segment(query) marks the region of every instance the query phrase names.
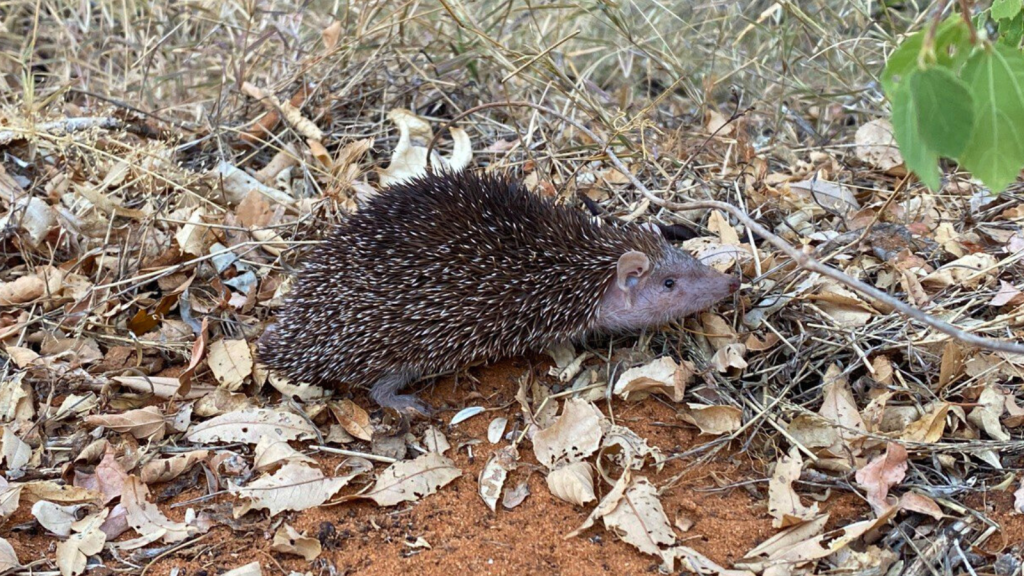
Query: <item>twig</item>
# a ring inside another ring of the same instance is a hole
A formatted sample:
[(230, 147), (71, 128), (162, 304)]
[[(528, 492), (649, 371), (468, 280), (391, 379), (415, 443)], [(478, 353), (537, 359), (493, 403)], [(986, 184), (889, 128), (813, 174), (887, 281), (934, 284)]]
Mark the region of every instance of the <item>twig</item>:
[[(800, 268), (826, 276), (890, 307), (902, 315), (917, 321), (966, 344), (993, 351), (1018, 354), (1024, 354), (1024, 345), (1015, 341), (996, 340), (972, 334), (913, 307), (868, 284), (831, 267), (825, 266), (809, 255), (797, 249), (762, 226), (741, 210), (724, 202), (705, 200), (680, 203), (665, 200), (657, 196), (635, 177), (606, 143), (601, 149), (615, 167), (648, 199), (657, 206), (675, 211), (689, 211), (705, 209), (720, 210), (729, 214), (741, 222), (750, 230), (789, 256)], [(482, 104), (469, 109), (457, 115), (445, 124), (445, 130), (459, 120), (473, 113), (486, 109), (500, 107), (528, 107), (557, 118), (579, 130), (595, 142), (601, 142), (600, 138), (592, 131), (578, 122), (548, 107), (524, 101), (508, 101)], [(431, 140), (427, 147), (427, 171), (432, 172), (430, 154), (441, 130)]]

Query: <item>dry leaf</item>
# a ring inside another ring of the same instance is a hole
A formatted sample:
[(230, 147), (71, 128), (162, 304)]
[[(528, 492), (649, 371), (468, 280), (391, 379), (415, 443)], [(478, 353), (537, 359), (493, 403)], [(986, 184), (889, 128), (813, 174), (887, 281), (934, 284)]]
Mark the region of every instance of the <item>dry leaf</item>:
[(942, 402), (938, 402), (925, 414), (907, 426), (900, 436), (900, 438), (906, 441), (911, 442), (934, 443), (939, 441), (943, 435), (946, 423), (946, 416), (950, 407), (949, 403)]
[(683, 361), (682, 365), (676, 363), (671, 357), (666, 356), (657, 359), (645, 365), (627, 370), (620, 375), (612, 392), (624, 399), (628, 399), (632, 393), (661, 393), (676, 402), (682, 401), (686, 386), (695, 374), (695, 367), (691, 362)]
[(307, 562), (311, 562), (319, 556), (322, 550), (321, 545), (318, 539), (306, 536), (301, 534), (287, 523), (284, 523), (275, 533), (271, 547), (272, 551), (283, 553), (291, 554), (303, 557)]
[(450, 445), (445, 435), (434, 426), (430, 426), (424, 431), (423, 438), (423, 443), (429, 452), (433, 452), (443, 454), (450, 449)]
[(297, 451), (284, 441), (264, 436), (256, 445), (254, 452), (253, 470), (263, 472), (269, 471), (287, 462), (304, 462), (309, 464), (316, 465), (316, 460)]
[(655, 465), (660, 470), (666, 458), (659, 448), (649, 446), (647, 439), (641, 437), (629, 428), (614, 423), (609, 428), (602, 441), (599, 457), (599, 462), (605, 459), (612, 459), (618, 466), (631, 468), (635, 470), (641, 469), (649, 458)]
[(374, 500), (380, 506), (391, 506), (404, 502), (412, 502), (434, 493), (439, 489), (462, 475), (462, 471), (449, 459), (438, 453), (430, 452), (413, 460), (396, 462), (382, 472), (371, 490), (360, 496)]
[(148, 440), (156, 442), (164, 437), (166, 427), (164, 418), (158, 407), (150, 406), (145, 408), (127, 411), (120, 414), (110, 414), (92, 415), (85, 417), (84, 421), (87, 425), (97, 427), (101, 426), (117, 432), (130, 434), (137, 439)]
[(370, 441), (373, 436), (373, 429), (370, 423), (369, 415), (364, 409), (348, 399), (345, 399), (340, 402), (331, 403), (330, 408), (335, 417), (344, 430), (356, 438), (366, 441)]
[(21, 470), (24, 466), (28, 464), (32, 456), (32, 449), (30, 445), (25, 442), (14, 432), (13, 425), (7, 425), (3, 427), (2, 439), (0, 441), (3, 458), (6, 463), (8, 470), (13, 471)]
[(885, 500), (889, 489), (898, 484), (904, 479), (908, 465), (907, 461), (908, 453), (902, 445), (890, 442), (884, 454), (874, 459), (868, 464), (857, 471), (855, 477), (858, 484), (865, 489), (867, 499), (877, 514), (881, 515), (881, 513), (893, 505)]
[(604, 415), (591, 403), (575, 399), (569, 399), (565, 403), (562, 413), (552, 426), (537, 432), (533, 438), (534, 451), (538, 461), (550, 469), (560, 462), (577, 462), (586, 458), (598, 449), (603, 433), (603, 429), (607, 424)]
[(547, 485), (551, 493), (556, 497), (562, 500), (578, 506), (582, 506), (597, 499), (596, 498), (593, 481), (593, 473), (591, 465), (586, 462), (576, 462), (557, 467), (547, 475)]
[(855, 153), (858, 159), (883, 171), (888, 171), (904, 163), (895, 140), (892, 124), (888, 119), (876, 119), (861, 125), (855, 133)]
[(227, 413), (192, 427), (185, 437), (188, 442), (201, 443), (222, 442), (220, 443), (243, 442), (256, 444), (264, 437), (286, 441), (299, 439), (305, 437), (316, 437), (315, 430), (309, 421), (293, 413), (268, 409), (247, 408), (239, 411)]
[(168, 458), (156, 459), (149, 461), (143, 466), (140, 476), (143, 483), (150, 484), (167, 482), (176, 478), (190, 469), (197, 464), (207, 459), (211, 453), (207, 450), (196, 450), (175, 455)]
[(196, 530), (181, 522), (176, 522), (169, 519), (158, 509), (156, 505), (148, 501), (149, 491), (146, 485), (136, 476), (129, 476), (124, 488), (121, 503), (125, 509), (129, 525), (140, 534), (146, 536), (159, 536), (165, 543), (172, 543), (182, 541), (194, 534)]
[[(433, 134), (429, 124), (405, 109), (395, 109), (388, 113), (388, 118), (397, 125), (400, 133), (398, 142), (392, 154), (389, 166), (380, 175), (380, 183), (382, 187), (387, 187), (426, 173), (427, 153), (426, 147)], [(471, 141), (463, 129), (455, 127), (449, 129), (454, 145), (452, 155), (447, 159), (432, 151), (431, 163), (435, 170), (442, 169), (455, 172), (465, 169), (472, 157)]]
[(702, 434), (714, 435), (718, 436), (731, 433), (739, 429), (742, 425), (742, 411), (734, 406), (718, 405), (707, 405), (692, 403), (687, 403), (678, 415), (680, 419), (698, 427)]
[(517, 467), (519, 456), (517, 449), (513, 444), (497, 450), (491, 454), (480, 473), (478, 480), (479, 488), (478, 493), (492, 512), (496, 511), (496, 506), (506, 479), (509, 473)]
[(77, 533), (71, 536), (66, 540), (57, 544), (56, 549), (56, 563), (62, 576), (77, 576), (85, 571), (88, 557), (99, 553), (103, 548), (106, 541), (106, 535), (99, 529), (107, 515), (107, 510), (103, 509), (100, 513), (95, 514), (83, 520), (76, 528)]
[(219, 576), (262, 576), (261, 561), (257, 561), (245, 565), (235, 569), (224, 572)]
[(989, 437), (1002, 442), (1007, 442), (1011, 441), (1011, 436), (1002, 426), (1000, 420), (1006, 406), (1005, 395), (993, 384), (988, 384), (982, 391), (977, 401), (979, 405), (973, 408), (967, 417), (968, 421), (986, 432)]
[[(866, 428), (857, 408), (855, 400), (848, 381), (838, 366), (833, 364), (828, 369), (824, 378), (823, 401), (819, 414), (837, 426), (840, 437), (845, 444), (847, 449), (852, 450), (854, 454), (859, 453), (859, 448), (854, 449), (853, 443), (864, 438), (863, 433)], [(838, 455), (848, 453), (843, 447), (835, 446), (831, 451), (833, 455)]]
[(773, 518), (772, 526), (776, 528), (784, 528), (818, 517), (818, 506), (815, 502), (809, 507), (802, 504), (792, 485), (800, 476), (802, 469), (803, 461), (797, 448), (793, 446), (787, 456), (782, 457), (776, 464), (774, 472), (769, 481), (769, 491), (768, 512)]
[(748, 365), (744, 358), (746, 354), (746, 349), (744, 345), (740, 343), (733, 343), (725, 346), (717, 351), (711, 359), (712, 364), (718, 372), (723, 373), (727, 372), (731, 369), (744, 370)]
[(21, 564), (11, 544), (6, 539), (0, 538), (0, 572), (5, 572), (20, 567)]
[(220, 384), (230, 391), (236, 391), (252, 373), (253, 363), (249, 345), (245, 340), (219, 340), (210, 344), (208, 352), (208, 363), (212, 372)]
[(56, 535), (66, 537), (70, 535), (72, 524), (78, 520), (76, 516), (77, 511), (83, 507), (83, 505), (60, 506), (51, 502), (41, 500), (37, 502), (32, 506), (31, 513), (43, 528)]
[(941, 509), (935, 501), (929, 497), (915, 492), (907, 492), (900, 497), (899, 502), (899, 509), (921, 513), (930, 516), (939, 522), (945, 517)]
[(285, 510), (299, 511), (320, 506), (332, 497), (355, 477), (365, 471), (361, 465), (346, 475), (332, 478), (325, 477), (319, 469), (311, 467), (299, 462), (288, 462), (272, 475), (266, 475), (251, 482), (244, 488), (228, 483), (228, 492), (251, 501), (237, 511), (242, 513), (252, 508), (266, 508), (272, 517)]
[(508, 421), (506, 417), (498, 417), (491, 421), (488, 427), (488, 435), (487, 433), (488, 441), (492, 444), (497, 444), (503, 437)]

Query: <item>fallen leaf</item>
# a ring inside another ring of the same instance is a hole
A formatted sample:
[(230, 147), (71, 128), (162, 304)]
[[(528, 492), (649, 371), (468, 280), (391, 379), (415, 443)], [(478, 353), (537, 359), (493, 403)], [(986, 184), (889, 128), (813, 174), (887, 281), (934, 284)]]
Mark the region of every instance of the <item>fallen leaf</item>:
[(43, 528), (56, 535), (64, 537), (68, 537), (71, 533), (71, 527), (78, 519), (76, 516), (77, 511), (83, 507), (83, 505), (60, 506), (51, 502), (41, 500), (37, 502), (32, 506), (31, 513)]
[(0, 572), (5, 572), (20, 567), (21, 564), (11, 544), (6, 539), (0, 538)]
[(891, 442), (887, 444), (886, 452), (872, 460), (865, 466), (857, 471), (855, 477), (858, 484), (865, 489), (867, 499), (877, 514), (881, 515), (881, 513), (892, 506), (886, 499), (889, 489), (898, 484), (904, 479), (908, 465), (907, 461), (908, 453), (902, 445)]
[(136, 476), (129, 476), (124, 488), (121, 503), (125, 508), (128, 524), (139, 533), (145, 536), (154, 536), (158, 534), (165, 543), (172, 543), (184, 540), (195, 533), (195, 529), (191, 528), (184, 523), (170, 520), (152, 503), (148, 501), (149, 493), (148, 487)]
[(380, 506), (391, 506), (404, 502), (412, 502), (434, 493), (439, 489), (462, 475), (462, 471), (449, 459), (438, 453), (430, 452), (413, 460), (396, 462), (383, 471), (372, 488), (360, 497), (372, 499)]
[(293, 448), (285, 441), (264, 436), (257, 444), (254, 451), (253, 470), (263, 472), (269, 471), (287, 462), (304, 462), (309, 464), (316, 465), (316, 460), (299, 452)]
[(556, 497), (564, 501), (578, 506), (582, 506), (596, 500), (593, 478), (592, 466), (586, 462), (574, 462), (556, 468), (549, 473), (546, 480), (550, 492)]
[(311, 562), (319, 556), (322, 550), (321, 545), (318, 539), (306, 536), (300, 533), (287, 523), (285, 523), (276, 531), (271, 546), (271, 550), (277, 552), (291, 554), (303, 557), (307, 562)]
[(905, 163), (895, 140), (892, 124), (889, 120), (884, 118), (870, 121), (860, 126), (857, 130), (855, 136), (855, 153), (858, 159), (883, 171), (888, 171)]
[(362, 408), (350, 400), (345, 399), (340, 402), (331, 402), (330, 407), (331, 411), (344, 430), (356, 438), (366, 441), (372, 440), (373, 434), (373, 430), (370, 424), (369, 414)]
[(537, 432), (533, 438), (534, 451), (538, 461), (550, 469), (560, 462), (577, 462), (586, 458), (597, 450), (604, 432), (603, 428), (607, 424), (604, 415), (591, 403), (575, 399), (570, 399), (565, 402), (562, 413), (551, 426)]
[(772, 526), (776, 528), (784, 528), (815, 518), (819, 513), (818, 506), (816, 502), (809, 506), (804, 506), (791, 484), (799, 479), (802, 469), (803, 461), (797, 448), (793, 446), (787, 456), (782, 457), (776, 464), (774, 472), (769, 480), (768, 495), (768, 512), (773, 518)]
[(677, 417), (699, 428), (702, 434), (706, 434), (718, 436), (731, 433), (739, 429), (742, 425), (742, 411), (734, 406), (718, 405), (708, 405), (692, 403), (688, 403), (679, 413)]
[(195, 443), (204, 443), (219, 442), (223, 443), (240, 442), (256, 444), (264, 437), (286, 441), (316, 436), (314, 427), (308, 420), (289, 412), (267, 409), (248, 408), (227, 413), (192, 427), (185, 437), (187, 441)]
[(230, 391), (236, 391), (248, 377), (252, 374), (253, 362), (248, 342), (244, 340), (219, 340), (210, 344), (207, 357), (209, 366), (215, 377), (221, 385)]
[(929, 516), (940, 522), (945, 517), (937, 503), (932, 499), (916, 492), (907, 492), (900, 497), (898, 506), (902, 510), (906, 510), (921, 513)]
[(13, 471), (21, 470), (24, 466), (28, 464), (32, 456), (32, 447), (17, 436), (12, 425), (5, 425), (3, 429), (2, 437), (0, 437), (1, 451), (8, 470)]
[(131, 410), (118, 414), (104, 414), (87, 416), (84, 421), (88, 426), (103, 427), (121, 433), (127, 433), (138, 439), (148, 440), (156, 442), (164, 437), (166, 427), (164, 417), (157, 406), (150, 406), (142, 409)]
[(628, 400), (631, 394), (638, 393), (660, 393), (670, 398), (675, 402), (682, 401), (686, 386), (696, 373), (694, 365), (686, 360), (682, 365), (676, 363), (669, 355), (654, 360), (647, 364), (627, 370), (620, 375), (613, 389), (614, 394)]
[(488, 427), (488, 434), (487, 432), (488, 441), (492, 444), (497, 444), (503, 437), (508, 420), (503, 417), (498, 417), (491, 421)]
[(66, 540), (57, 544), (56, 549), (56, 563), (63, 576), (77, 576), (85, 571), (88, 557), (99, 553), (103, 548), (106, 541), (106, 535), (99, 529), (107, 515), (107, 510), (103, 509), (100, 513), (95, 514), (85, 519), (79, 524), (75, 528), (78, 533), (72, 535)]
[(993, 384), (988, 384), (982, 391), (977, 401), (979, 405), (973, 408), (967, 417), (968, 422), (984, 430), (989, 437), (1002, 442), (1007, 442), (1011, 441), (1011, 436), (1002, 426), (1000, 420), (1005, 409), (1005, 395)]
[(148, 484), (164, 483), (178, 477), (199, 463), (207, 459), (211, 453), (207, 450), (194, 450), (189, 452), (175, 455), (168, 458), (154, 459), (144, 465), (141, 471), (140, 476), (143, 483)]
[(488, 459), (481, 471), (478, 480), (478, 493), (492, 512), (496, 511), (496, 507), (503, 487), (509, 473), (517, 467), (519, 455), (515, 445), (509, 445), (493, 452)]
[(299, 462), (288, 462), (273, 474), (260, 477), (242, 488), (233, 484), (228, 484), (228, 492), (251, 501), (238, 512), (244, 512), (251, 508), (265, 508), (272, 517), (285, 510), (300, 511), (319, 506), (326, 502), (358, 475), (366, 471), (362, 466), (355, 468), (347, 475), (328, 478), (318, 469)]

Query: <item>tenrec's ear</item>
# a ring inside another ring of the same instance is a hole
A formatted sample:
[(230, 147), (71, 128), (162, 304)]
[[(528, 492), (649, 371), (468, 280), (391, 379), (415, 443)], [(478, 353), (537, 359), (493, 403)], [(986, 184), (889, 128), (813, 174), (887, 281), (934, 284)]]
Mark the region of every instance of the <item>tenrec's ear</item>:
[(650, 269), (650, 261), (647, 255), (638, 251), (628, 251), (619, 258), (617, 265), (617, 287), (621, 290), (625, 292), (634, 287), (642, 276)]

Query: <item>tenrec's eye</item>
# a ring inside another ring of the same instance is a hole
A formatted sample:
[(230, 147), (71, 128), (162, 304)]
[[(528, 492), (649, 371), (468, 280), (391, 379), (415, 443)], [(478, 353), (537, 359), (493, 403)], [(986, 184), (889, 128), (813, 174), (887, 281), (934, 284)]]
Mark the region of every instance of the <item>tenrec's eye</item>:
[(671, 278), (664, 280), (664, 285), (667, 289), (671, 290), (674, 286), (675, 282), (675, 280)]

